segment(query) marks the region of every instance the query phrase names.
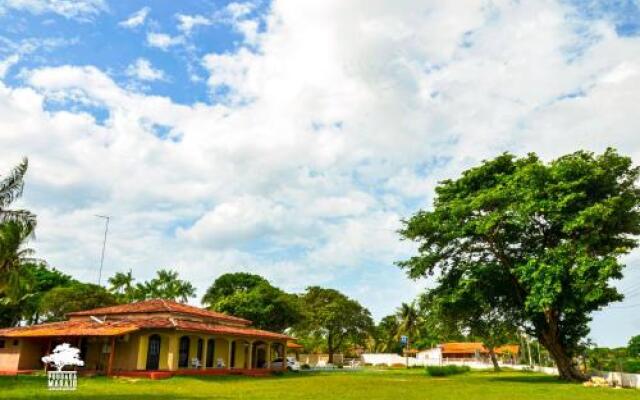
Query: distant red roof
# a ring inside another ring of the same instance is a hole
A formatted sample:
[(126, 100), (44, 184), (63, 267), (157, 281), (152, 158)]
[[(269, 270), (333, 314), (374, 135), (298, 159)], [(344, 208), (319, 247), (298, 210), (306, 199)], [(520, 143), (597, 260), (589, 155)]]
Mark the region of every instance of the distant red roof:
[[(444, 343), (439, 346), (442, 350), (442, 354), (475, 354), (476, 352), (481, 353), (487, 353), (488, 351), (482, 343), (478, 342), (453, 342), (449, 343)], [(506, 353), (517, 354), (519, 351), (519, 346), (515, 345), (506, 345), (495, 348), (495, 353), (498, 354)]]
[(190, 321), (173, 318), (151, 318), (143, 319), (98, 322), (96, 321), (67, 321), (41, 324), (31, 326), (0, 329), (0, 337), (59, 337), (82, 336), (117, 336), (143, 329), (168, 329), (172, 330), (204, 333), (276, 340), (294, 339), (289, 336), (273, 332), (246, 327), (235, 327), (224, 325)]
[(224, 321), (233, 322), (244, 325), (249, 325), (251, 321), (241, 318), (188, 305), (168, 300), (158, 299), (154, 299), (134, 303), (118, 305), (68, 313), (67, 316), (97, 316), (121, 314), (150, 313), (179, 313), (192, 315)]

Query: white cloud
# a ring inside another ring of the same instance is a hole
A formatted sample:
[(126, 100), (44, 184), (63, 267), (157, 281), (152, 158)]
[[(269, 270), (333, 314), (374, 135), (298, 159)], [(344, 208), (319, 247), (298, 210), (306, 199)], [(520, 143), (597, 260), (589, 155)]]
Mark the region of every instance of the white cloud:
[(20, 57), (18, 54), (14, 54), (0, 61), (0, 79), (3, 79), (11, 67), (17, 63), (20, 59)]
[(133, 28), (144, 24), (147, 17), (150, 11), (150, 7), (144, 7), (129, 16), (126, 20), (121, 21), (118, 25), (128, 28)]
[(152, 32), (147, 34), (147, 44), (152, 47), (156, 47), (166, 51), (171, 47), (180, 44), (184, 42), (184, 38), (181, 36), (177, 36), (173, 37), (167, 34), (161, 33), (154, 33)]
[(82, 21), (90, 20), (108, 8), (104, 0), (4, 0), (0, 5), (0, 13), (7, 10), (12, 9), (26, 11), (35, 14), (54, 13), (70, 19), (74, 19)]
[(198, 26), (204, 26), (213, 24), (211, 20), (201, 15), (191, 15), (177, 14), (176, 17), (179, 23), (178, 28), (182, 32), (187, 35), (190, 34), (193, 29)]
[[(23, 202), (41, 217), (36, 245), (40, 255), (84, 280), (96, 276), (88, 266), (97, 265), (102, 225), (92, 214), (114, 214), (107, 257), (107, 273), (133, 265), (135, 273), (145, 279), (159, 266), (176, 266), (202, 290), (218, 273), (248, 267), (293, 291), (312, 283), (339, 287), (372, 307), (378, 318), (415, 294), (422, 283), (409, 283), (392, 263), (413, 253), (413, 245), (397, 240), (398, 221), (426, 205), (438, 181), (508, 149), (521, 154), (533, 150), (547, 158), (582, 148), (598, 151), (611, 144), (640, 161), (640, 141), (634, 121), (640, 99), (640, 38), (619, 36), (608, 23), (588, 23), (588, 45), (584, 30), (577, 30), (566, 3), (498, 1), (474, 6), (464, 2), (317, 1), (274, 1), (263, 20), (265, 29), (246, 28), (253, 43), (228, 52), (207, 54), (202, 60), (216, 104), (181, 105), (165, 97), (141, 94), (122, 87), (96, 66), (65, 66), (35, 69), (24, 74), (29, 87), (0, 86), (0, 129), (3, 146), (0, 172), (26, 154), (32, 161)], [(148, 44), (165, 50), (187, 39), (158, 33), (148, 35)], [(65, 112), (45, 109), (51, 100), (70, 105)], [(252, 11), (232, 11), (237, 21), (251, 21)], [(107, 113), (106, 121), (99, 122), (91, 113), (92, 106)], [(168, 139), (154, 130), (158, 125), (170, 131)]]
[(134, 63), (129, 65), (126, 70), (126, 74), (131, 77), (134, 77), (140, 80), (147, 81), (165, 80), (166, 79), (164, 71), (157, 69), (153, 68), (149, 60), (142, 58), (138, 58)]

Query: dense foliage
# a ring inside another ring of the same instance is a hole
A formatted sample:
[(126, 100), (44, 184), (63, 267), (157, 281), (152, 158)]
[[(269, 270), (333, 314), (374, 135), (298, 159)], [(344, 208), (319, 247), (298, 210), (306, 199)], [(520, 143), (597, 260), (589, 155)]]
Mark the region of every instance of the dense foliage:
[(300, 322), (302, 317), (300, 309), (300, 303), (295, 295), (287, 293), (273, 286), (261, 276), (247, 273), (229, 273), (222, 275), (210, 286), (202, 300), (203, 304), (214, 310), (245, 318), (252, 321), (253, 325), (257, 328), (280, 332)]
[(335, 290), (314, 286), (307, 288), (306, 292), (300, 296), (304, 317), (301, 323), (294, 327), (295, 335), (302, 338), (308, 348), (310, 343), (320, 343), (324, 345), (329, 356), (329, 362), (333, 362), (334, 353), (344, 350), (347, 345), (364, 345), (373, 327), (373, 323), (369, 311), (356, 301)]
[(56, 287), (48, 291), (43, 297), (40, 303), (40, 312), (43, 318), (47, 321), (57, 321), (64, 320), (67, 313), (75, 311), (86, 310), (101, 307), (109, 306), (117, 304), (116, 298), (103, 287), (93, 284), (75, 282), (67, 286), (62, 286)]
[(465, 373), (470, 372), (470, 367), (468, 366), (446, 365), (448, 366), (427, 366), (425, 370), (427, 375), (434, 377), (443, 377), (452, 375), (456, 375)]
[(437, 273), (439, 285), (449, 287), (452, 294), (464, 296), (468, 285), (494, 309), (536, 337), (551, 353), (564, 379), (575, 380), (585, 379), (573, 362), (581, 339), (587, 335), (592, 312), (622, 298), (610, 281), (622, 277), (623, 266), (618, 259), (637, 246), (636, 235), (640, 234), (640, 190), (636, 184), (640, 170), (632, 165), (632, 160), (609, 149), (600, 156), (581, 151), (561, 157), (547, 164), (543, 162), (533, 153), (521, 159), (507, 153), (464, 172), (459, 179), (442, 181), (436, 189), (436, 198), (431, 211), (422, 210), (406, 221), (401, 233), (403, 237), (419, 243), (418, 255), (399, 263), (413, 279)]

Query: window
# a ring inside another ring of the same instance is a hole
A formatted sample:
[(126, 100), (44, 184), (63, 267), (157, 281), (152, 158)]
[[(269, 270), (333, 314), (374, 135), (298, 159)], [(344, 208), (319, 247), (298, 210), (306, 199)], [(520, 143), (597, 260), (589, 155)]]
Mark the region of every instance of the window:
[(5, 342), (4, 340), (0, 340), (0, 349), (6, 348), (5, 347)]
[(19, 344), (19, 340), (14, 340), (13, 342), (13, 346), (18, 346)]

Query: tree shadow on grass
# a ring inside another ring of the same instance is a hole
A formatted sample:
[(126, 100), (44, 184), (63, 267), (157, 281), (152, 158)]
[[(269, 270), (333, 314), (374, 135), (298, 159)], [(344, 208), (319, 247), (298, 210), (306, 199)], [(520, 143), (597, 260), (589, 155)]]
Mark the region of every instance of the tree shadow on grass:
[(495, 376), (487, 378), (487, 380), (497, 382), (517, 383), (540, 384), (548, 385), (549, 384), (570, 384), (568, 382), (561, 380), (557, 377), (552, 376), (536, 375), (524, 375)]

